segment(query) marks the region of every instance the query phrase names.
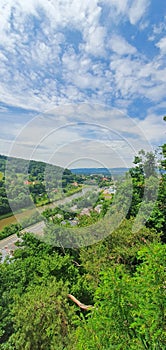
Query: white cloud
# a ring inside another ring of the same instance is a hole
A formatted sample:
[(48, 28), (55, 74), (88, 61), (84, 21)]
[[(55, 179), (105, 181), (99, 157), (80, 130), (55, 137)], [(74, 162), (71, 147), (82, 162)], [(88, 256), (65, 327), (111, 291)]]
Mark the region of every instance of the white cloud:
[(117, 0), (105, 0), (107, 1), (103, 1), (103, 3), (106, 3), (112, 7), (114, 7), (116, 10), (118, 14), (126, 14), (128, 9), (129, 4), (129, 0), (123, 0), (125, 1)]
[(152, 33), (153, 34), (149, 35), (149, 39), (150, 41), (154, 41), (156, 38), (157, 37), (164, 33), (165, 33), (166, 29), (166, 16), (165, 16), (163, 21), (160, 22), (154, 25), (153, 26)]
[(120, 55), (136, 54), (135, 53), (137, 52), (136, 48), (131, 45), (122, 37), (118, 35), (113, 35), (109, 42), (109, 44), (112, 50), (116, 53)]
[[(128, 19), (132, 25), (136, 25), (139, 21), (143, 19), (145, 15), (150, 4), (150, 0), (122, 0), (103, 0), (102, 3), (107, 3), (110, 8), (110, 15), (113, 20), (116, 21), (118, 20), (121, 21)], [(145, 21), (143, 25), (144, 27), (146, 22)]]
[(166, 53), (166, 36), (164, 37), (157, 43), (156, 42), (156, 46), (160, 49), (162, 55), (165, 55)]
[(122, 96), (125, 98), (132, 98), (145, 97), (150, 100), (155, 102), (160, 101), (164, 98), (165, 94), (166, 85), (165, 74), (165, 70), (160, 63), (159, 59), (155, 57), (154, 61), (149, 62), (143, 57), (139, 55), (132, 59), (130, 56), (126, 57), (120, 57), (115, 55), (112, 58), (110, 65), (111, 69), (114, 73), (114, 79), (118, 99)]
[[(143, 30), (146, 19), (146, 13), (150, 1), (140, 0), (135, 1), (127, 0), (105, 0), (101, 1), (95, 0), (86, 0), (82, 1), (74, 0), (49, 0), (8, 0), (1, 0), (1, 4), (3, 16), (0, 22), (0, 39), (1, 43), (0, 62), (0, 99), (3, 103), (27, 109), (33, 109), (38, 112), (48, 110), (57, 105), (63, 106), (68, 103), (90, 102), (93, 107), (86, 120), (93, 118), (92, 114), (95, 102), (111, 105), (112, 103), (127, 112), (128, 107), (136, 99), (147, 98), (151, 103), (158, 104), (165, 98), (166, 84), (166, 77), (165, 62), (162, 56), (165, 52), (165, 38), (160, 39), (156, 45), (160, 48), (160, 54), (151, 59), (143, 46), (144, 54), (139, 53), (136, 36), (131, 46), (129, 32), (122, 32), (121, 26), (127, 23), (131, 32), (137, 31), (136, 25)], [(107, 123), (108, 116), (98, 109), (94, 119)], [(117, 116), (119, 123), (130, 132), (135, 132), (132, 126), (125, 123)], [(72, 118), (67, 109), (67, 114), (63, 121)], [(116, 127), (116, 118), (111, 118), (112, 126)], [(79, 121), (80, 116), (76, 114)]]
[[(116, 62), (117, 58), (111, 57), (112, 64), (110, 69), (108, 63), (108, 57), (110, 57), (110, 46), (119, 56), (126, 55), (137, 55), (137, 49), (133, 46), (123, 37), (117, 34), (112, 35), (109, 48), (109, 39), (107, 31), (108, 23), (101, 25), (100, 20), (102, 9), (106, 3), (111, 12), (115, 7), (118, 13), (138, 20), (146, 10), (145, 2), (137, 1), (137, 7), (130, 1), (104, 1), (99, 4), (97, 0), (80, 2), (73, 0), (60, 1), (32, 0), (25, 4), (22, 0), (10, 0), (6, 6), (6, 0), (2, 0), (2, 7), (4, 12), (0, 38), (4, 40), (4, 48), (1, 53), (2, 63), (0, 70), (1, 86), (0, 85), (1, 99), (7, 103), (37, 110), (49, 108), (50, 105), (75, 101), (99, 100), (104, 103), (113, 97), (124, 98), (130, 98), (139, 88), (137, 81), (138, 76), (135, 71), (143, 64), (141, 59), (136, 58), (133, 64), (131, 60), (127, 63), (122, 60)], [(77, 42), (77, 50), (75, 46), (75, 29), (82, 39)], [(68, 30), (73, 31), (73, 39), (67, 40)], [(139, 90), (144, 94), (145, 85), (150, 85), (142, 81), (144, 88)], [(124, 72), (121, 67), (113, 68), (117, 63), (122, 64)], [(86, 90), (90, 91), (89, 96)], [(141, 4), (143, 9), (140, 11)]]
[(133, 3), (132, 4), (129, 10), (129, 17), (131, 24), (136, 24), (142, 17), (145, 14), (148, 7), (150, 3), (150, 1), (148, 0), (135, 0), (131, 2)]
[(86, 41), (86, 44), (84, 45), (80, 45), (80, 48), (84, 50), (85, 50), (85, 52), (89, 53), (95, 56), (104, 56), (105, 54), (105, 45), (106, 33), (105, 28), (100, 26), (96, 27), (92, 27), (94, 26), (90, 27), (88, 31), (85, 31), (84, 37)]
[[(32, 0), (26, 4), (20, 0), (15, 1), (11, 0), (6, 6), (6, 1), (2, 0), (3, 16), (3, 22), (1, 22), (0, 38), (3, 49), (1, 55), (2, 64), (0, 69), (1, 87), (0, 85), (1, 99), (10, 104), (26, 108), (43, 109), (47, 109), (51, 103), (57, 104), (72, 100), (72, 95), (74, 100), (79, 99), (85, 100), (86, 93), (82, 94), (80, 90), (89, 88), (91, 84), (91, 90), (100, 85), (100, 80), (95, 73), (89, 72), (90, 68), (90, 63), (85, 73), (85, 62), (91, 62), (88, 56), (92, 54), (95, 56), (102, 56), (105, 52), (105, 42), (106, 33), (105, 28), (101, 26), (99, 22), (101, 9), (97, 0), (80, 2), (72, 0), (63, 2), (59, 1), (55, 2), (44, 0)], [(66, 40), (67, 31), (77, 30), (82, 38), (82, 42), (78, 43), (78, 47), (79, 53), (75, 53), (75, 46), (74, 35), (71, 43)], [(79, 69), (78, 77), (73, 78), (75, 73)], [(84, 68), (82, 63), (84, 60)]]
[(143, 120), (138, 121), (138, 127), (145, 131), (146, 129), (146, 136), (149, 141), (156, 145), (161, 144), (165, 141), (165, 125), (163, 119), (164, 118), (160, 115), (154, 114), (150, 114)]
[[(17, 132), (17, 136), (10, 154), (24, 158), (31, 159), (42, 159), (46, 161), (52, 160), (56, 164), (64, 166), (69, 163), (84, 157), (91, 159), (95, 159), (109, 167), (124, 166), (124, 164), (130, 166), (134, 156), (140, 149), (151, 150), (150, 142), (162, 139), (163, 128), (162, 123), (157, 124), (157, 116), (153, 117), (149, 116), (142, 121), (132, 119), (117, 109), (110, 109), (100, 105), (79, 104), (81, 105), (69, 105), (58, 107), (45, 114), (37, 116), (27, 123), (20, 133)], [(12, 136), (13, 130), (12, 125), (8, 124), (8, 131)]]
[(165, 114), (166, 106), (166, 100), (163, 101), (163, 102), (156, 104), (150, 107), (147, 111), (148, 114), (153, 114), (157, 113), (158, 110), (162, 111), (163, 109), (163, 115)]

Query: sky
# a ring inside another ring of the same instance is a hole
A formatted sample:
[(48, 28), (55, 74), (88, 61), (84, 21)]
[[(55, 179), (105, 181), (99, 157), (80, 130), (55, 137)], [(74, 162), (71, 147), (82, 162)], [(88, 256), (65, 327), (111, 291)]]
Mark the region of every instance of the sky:
[(0, 154), (10, 155), (29, 159), (36, 159), (71, 168), (78, 167), (126, 167), (131, 166), (134, 155), (142, 148), (148, 151), (153, 150), (165, 141), (165, 125), (162, 119), (166, 112), (166, 8), (164, 0), (59, 0), (1, 0), (0, 11)]

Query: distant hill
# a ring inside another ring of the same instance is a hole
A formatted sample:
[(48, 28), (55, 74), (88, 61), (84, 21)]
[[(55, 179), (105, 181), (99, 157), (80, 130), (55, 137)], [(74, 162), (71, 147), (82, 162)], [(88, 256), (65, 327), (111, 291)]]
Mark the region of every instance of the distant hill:
[(10, 157), (2, 155), (0, 155), (0, 170), (1, 172), (5, 172), (7, 162), (10, 161), (13, 169), (12, 170), (17, 173), (22, 173), (26, 174), (27, 172), (27, 165), (28, 167), (28, 173), (34, 176), (37, 176), (38, 173), (44, 173), (46, 167), (49, 169), (59, 172), (63, 170), (65, 171), (66, 170), (69, 172), (70, 172), (68, 169), (63, 169), (62, 167), (46, 163), (46, 162), (39, 161), (33, 160), (24, 159), (15, 157)]
[(104, 168), (76, 168), (74, 169), (70, 169), (71, 172), (75, 174), (79, 174), (90, 175), (94, 174), (103, 175), (110, 175), (110, 174), (114, 176), (115, 175), (122, 175), (127, 171), (130, 169), (126, 168), (109, 168), (111, 169)]
[(13, 157), (7, 157), (0, 154), (0, 216), (8, 214), (14, 211), (19, 211), (28, 207), (32, 207), (32, 204), (41, 205), (47, 204), (58, 199), (62, 197), (62, 189), (65, 194), (73, 190), (72, 185), (75, 180), (76, 175), (69, 170), (58, 166), (39, 161), (22, 159)]

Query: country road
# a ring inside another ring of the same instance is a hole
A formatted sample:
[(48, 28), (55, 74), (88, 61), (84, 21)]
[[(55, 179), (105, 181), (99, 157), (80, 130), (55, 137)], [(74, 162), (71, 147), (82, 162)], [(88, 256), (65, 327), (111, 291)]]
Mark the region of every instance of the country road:
[(4, 261), (6, 256), (12, 254), (10, 253), (16, 249), (15, 243), (17, 242), (15, 241), (22, 240), (15, 234), (12, 235), (0, 241), (0, 252), (2, 255), (2, 262)]
[[(2, 255), (2, 263), (7, 255), (11, 255), (11, 252), (15, 250), (16, 248), (15, 243), (19, 240), (21, 240), (21, 238), (18, 238), (16, 234), (14, 234), (2, 240), (0, 240), (0, 252)], [(44, 231), (45, 224), (44, 221), (42, 221), (23, 229), (21, 232), (22, 234), (26, 232), (30, 232), (35, 234), (38, 235), (42, 235)], [(69, 203), (72, 199), (80, 197), (86, 193), (88, 191), (92, 189), (92, 186), (89, 186), (85, 188), (84, 187), (82, 191), (74, 194), (70, 196), (56, 202), (56, 206), (54, 202), (54, 206), (52, 203), (52, 207), (58, 206), (60, 204), (64, 204)], [(42, 207), (43, 210), (41, 211), (40, 209), (40, 212), (44, 211), (45, 209), (46, 208)], [(93, 186), (93, 189), (96, 189), (97, 186)]]
[[(0, 252), (2, 255), (2, 263), (7, 255), (11, 255), (11, 252), (15, 250), (17, 248), (15, 244), (17, 241), (21, 241), (21, 238), (17, 238), (19, 237), (15, 234), (12, 235), (2, 240), (0, 240)], [(40, 222), (35, 224), (24, 229), (20, 232), (22, 234), (26, 232), (31, 232), (35, 234), (42, 234), (45, 226), (44, 220)]]

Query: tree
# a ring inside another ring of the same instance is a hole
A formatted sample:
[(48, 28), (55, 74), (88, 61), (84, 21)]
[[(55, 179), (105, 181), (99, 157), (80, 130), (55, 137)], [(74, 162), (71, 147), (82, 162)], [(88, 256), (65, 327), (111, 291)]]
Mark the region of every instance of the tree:
[(69, 307), (67, 300), (67, 295), (68, 291), (67, 286), (61, 281), (57, 282), (54, 278), (54, 280), (50, 280), (45, 284), (34, 287), (30, 287), (28, 291), (22, 296), (16, 296), (14, 306), (13, 304), (12, 311), (14, 332), (8, 342), (8, 347), (14, 350), (23, 350), (21, 349), (30, 350), (54, 350), (55, 348), (58, 350), (64, 349), (68, 342), (68, 338), (74, 315), (74, 307)]
[[(133, 187), (133, 192), (131, 204), (127, 215), (127, 219), (133, 216), (135, 217), (138, 213), (140, 207), (143, 200), (147, 202), (147, 205), (152, 200), (156, 199), (155, 191), (157, 186), (157, 178), (156, 165), (155, 156), (156, 155), (151, 152), (147, 152), (147, 153), (143, 150), (141, 150), (138, 155), (139, 156), (136, 156), (133, 163), (137, 165), (129, 170), (129, 174), (131, 175)], [(154, 196), (151, 196), (150, 191), (148, 188), (149, 186), (153, 190), (153, 189), (150, 185), (150, 183), (154, 183), (154, 189), (153, 194), (154, 192)], [(153, 207), (152, 202), (151, 205)], [(144, 197), (145, 194), (145, 199)], [(150, 198), (153, 197), (152, 199)]]
[(163, 350), (165, 347), (166, 335), (164, 318), (165, 318), (166, 295), (165, 276), (165, 261), (166, 247), (159, 244), (152, 244), (139, 251), (138, 256), (140, 263), (137, 268), (136, 272), (132, 276), (120, 265), (104, 270), (101, 274), (101, 282), (95, 293), (95, 303), (94, 308), (88, 317), (80, 320), (78, 328), (73, 334), (74, 349), (85, 350), (94, 349), (108, 350), (112, 349), (137, 350), (151, 349)]

